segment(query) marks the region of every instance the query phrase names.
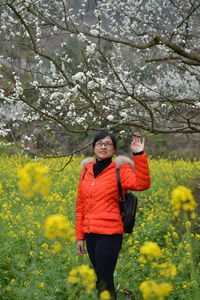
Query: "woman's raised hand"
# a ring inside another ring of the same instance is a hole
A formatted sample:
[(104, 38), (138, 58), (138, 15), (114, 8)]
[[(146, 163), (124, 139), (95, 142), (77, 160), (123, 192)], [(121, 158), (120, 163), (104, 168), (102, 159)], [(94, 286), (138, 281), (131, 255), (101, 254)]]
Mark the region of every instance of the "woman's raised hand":
[(143, 137), (141, 141), (141, 137), (139, 133), (133, 133), (133, 138), (131, 144), (131, 149), (133, 153), (137, 153), (143, 151), (144, 151), (144, 139)]

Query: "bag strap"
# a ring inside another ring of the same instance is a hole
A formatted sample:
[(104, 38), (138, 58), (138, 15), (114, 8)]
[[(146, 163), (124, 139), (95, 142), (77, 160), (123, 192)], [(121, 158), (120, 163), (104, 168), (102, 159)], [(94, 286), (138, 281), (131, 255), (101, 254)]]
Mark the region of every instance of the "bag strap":
[(81, 179), (82, 181), (84, 179), (86, 174), (88, 170), (88, 169), (85, 168), (84, 174), (83, 175)]
[(121, 185), (120, 174), (120, 170), (118, 167), (116, 170), (116, 176), (117, 180), (118, 188), (120, 199), (122, 201), (123, 201), (122, 186)]

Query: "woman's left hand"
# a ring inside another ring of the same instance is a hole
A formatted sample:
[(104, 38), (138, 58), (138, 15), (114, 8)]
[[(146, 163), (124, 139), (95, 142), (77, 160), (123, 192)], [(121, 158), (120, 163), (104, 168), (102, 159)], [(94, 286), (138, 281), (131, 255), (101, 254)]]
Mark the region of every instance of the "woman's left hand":
[(144, 137), (141, 141), (141, 137), (139, 133), (134, 133), (133, 135), (133, 139), (131, 143), (131, 149), (133, 153), (137, 153), (143, 151), (144, 151)]
[(78, 240), (77, 243), (77, 251), (81, 256), (87, 253), (84, 247), (84, 240)]

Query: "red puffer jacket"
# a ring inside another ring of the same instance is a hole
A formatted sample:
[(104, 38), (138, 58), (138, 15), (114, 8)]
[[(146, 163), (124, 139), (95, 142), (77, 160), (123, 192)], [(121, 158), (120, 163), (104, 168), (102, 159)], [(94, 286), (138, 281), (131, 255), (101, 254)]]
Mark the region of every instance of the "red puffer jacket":
[[(132, 190), (139, 191), (147, 189), (150, 187), (150, 177), (147, 157), (145, 153), (141, 155), (134, 155), (132, 160), (124, 156), (119, 156), (94, 179), (93, 166), (95, 163), (95, 159), (91, 158), (85, 159), (82, 163), (83, 169), (81, 173), (76, 204), (76, 239), (79, 240), (84, 239), (84, 234), (87, 233), (110, 234), (123, 234), (123, 225), (120, 213), (119, 204), (119, 196), (116, 175), (116, 168), (120, 168), (120, 175), (123, 194), (127, 190)], [(134, 170), (133, 167), (133, 162), (134, 160)]]

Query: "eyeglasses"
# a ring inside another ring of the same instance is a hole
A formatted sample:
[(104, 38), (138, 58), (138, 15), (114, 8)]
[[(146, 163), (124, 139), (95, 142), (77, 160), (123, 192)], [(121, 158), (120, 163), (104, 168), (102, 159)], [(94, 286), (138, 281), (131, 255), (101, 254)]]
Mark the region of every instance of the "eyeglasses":
[(106, 147), (110, 147), (114, 144), (108, 141), (104, 142), (98, 141), (98, 143), (97, 141), (95, 145), (100, 148), (101, 147), (104, 145)]

